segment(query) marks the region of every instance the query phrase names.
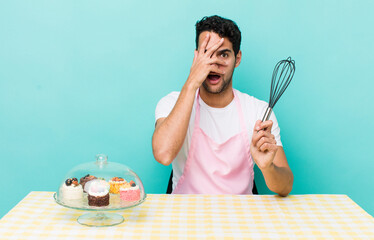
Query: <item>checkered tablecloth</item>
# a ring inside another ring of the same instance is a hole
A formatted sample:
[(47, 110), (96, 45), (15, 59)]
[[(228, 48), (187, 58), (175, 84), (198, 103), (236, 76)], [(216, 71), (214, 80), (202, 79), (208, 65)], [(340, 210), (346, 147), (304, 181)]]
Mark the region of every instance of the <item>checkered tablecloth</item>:
[(374, 239), (374, 218), (367, 213), (345, 195), (292, 195), (285, 198), (269, 195), (244, 196), (232, 195), (165, 195), (149, 194), (145, 202), (139, 206), (126, 210), (115, 212), (125, 217), (125, 222), (115, 226), (98, 228), (82, 226), (76, 220), (84, 211), (65, 208), (55, 203), (52, 192), (31, 192), (22, 201), (0, 220), (0, 239), (110, 239), (189, 239), (193, 238), (214, 239), (246, 239), (250, 238), (261, 239), (288, 239), (292, 238), (307, 239), (333, 238), (338, 239)]

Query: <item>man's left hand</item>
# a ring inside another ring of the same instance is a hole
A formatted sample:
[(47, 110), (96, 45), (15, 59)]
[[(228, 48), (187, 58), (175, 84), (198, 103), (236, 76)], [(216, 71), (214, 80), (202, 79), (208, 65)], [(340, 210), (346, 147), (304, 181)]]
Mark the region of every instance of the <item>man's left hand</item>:
[(274, 157), (277, 151), (277, 147), (275, 138), (271, 131), (273, 123), (271, 120), (266, 121), (262, 122), (263, 121), (258, 120), (255, 125), (252, 138), (250, 150), (253, 159), (257, 165), (261, 170), (266, 169), (273, 164)]

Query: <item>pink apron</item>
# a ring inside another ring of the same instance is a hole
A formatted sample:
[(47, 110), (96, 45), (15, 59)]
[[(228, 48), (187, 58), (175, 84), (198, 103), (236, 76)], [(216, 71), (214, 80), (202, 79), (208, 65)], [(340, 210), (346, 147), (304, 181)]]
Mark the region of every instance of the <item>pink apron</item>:
[(233, 136), (226, 141), (220, 144), (216, 143), (208, 136), (204, 132), (199, 126), (200, 116), (199, 91), (195, 103), (195, 120), (191, 143), (186, 163), (181, 177), (172, 193), (175, 194), (252, 194), (253, 181), (254, 177), (253, 165), (253, 161), (250, 154), (250, 144), (247, 130), (246, 130), (241, 106), (238, 98), (234, 91), (234, 98), (238, 111), (241, 128), (241, 132)]

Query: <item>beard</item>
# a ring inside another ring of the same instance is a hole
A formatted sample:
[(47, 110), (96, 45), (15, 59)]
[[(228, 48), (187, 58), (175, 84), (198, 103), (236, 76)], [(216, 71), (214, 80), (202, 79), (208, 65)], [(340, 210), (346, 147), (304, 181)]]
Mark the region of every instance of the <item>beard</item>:
[(209, 93), (214, 94), (219, 94), (226, 90), (232, 80), (232, 74), (228, 80), (226, 80), (222, 79), (222, 83), (220, 87), (218, 89), (214, 90), (207, 85), (206, 80), (205, 80), (202, 85), (203, 85), (204, 89)]

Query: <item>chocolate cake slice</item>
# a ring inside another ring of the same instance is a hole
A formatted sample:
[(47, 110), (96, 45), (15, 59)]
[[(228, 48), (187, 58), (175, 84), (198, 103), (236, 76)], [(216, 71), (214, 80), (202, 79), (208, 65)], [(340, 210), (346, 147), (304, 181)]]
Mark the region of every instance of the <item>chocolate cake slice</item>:
[(88, 202), (89, 206), (98, 206), (96, 207), (108, 206), (109, 204), (109, 193), (105, 194), (107, 195), (102, 196), (98, 196), (88, 195)]
[(104, 180), (99, 179), (95, 179), (87, 183), (88, 203), (89, 206), (94, 206), (98, 207), (107, 206), (109, 205), (109, 197), (110, 199), (109, 191), (109, 187), (110, 189), (109, 183)]

